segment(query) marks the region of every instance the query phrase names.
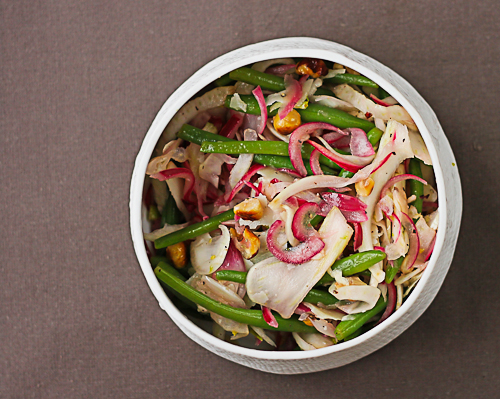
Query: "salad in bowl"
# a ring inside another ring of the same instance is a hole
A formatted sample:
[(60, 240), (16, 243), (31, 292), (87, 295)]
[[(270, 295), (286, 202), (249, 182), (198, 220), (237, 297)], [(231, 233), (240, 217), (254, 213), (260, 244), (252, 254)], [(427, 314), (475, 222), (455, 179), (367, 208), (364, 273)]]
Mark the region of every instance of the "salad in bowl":
[(439, 224), (438, 196), (430, 155), (414, 121), (404, 107), (372, 80), (341, 64), (314, 58), (281, 58), (257, 62), (237, 69), (221, 77), (182, 106), (166, 127), (148, 164), (144, 203), (149, 223), (144, 234), (149, 257), (157, 278), (179, 307), (212, 326), (213, 335), (235, 345), (251, 340), (254, 347), (265, 350), (315, 350), (351, 340), (390, 318), (402, 305), (424, 274), (433, 251)]

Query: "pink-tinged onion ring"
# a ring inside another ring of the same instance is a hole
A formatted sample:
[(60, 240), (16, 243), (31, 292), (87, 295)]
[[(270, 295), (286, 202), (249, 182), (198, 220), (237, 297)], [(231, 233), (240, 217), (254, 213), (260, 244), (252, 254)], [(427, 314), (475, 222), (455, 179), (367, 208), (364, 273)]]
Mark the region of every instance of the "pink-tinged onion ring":
[(297, 308), (296, 308), (294, 313), (300, 315), (304, 313), (310, 312), (309, 306), (308, 308), (303, 302), (299, 304)]
[(242, 180), (245, 185), (256, 192), (258, 194), (263, 194), (261, 190), (252, 183), (244, 180)]
[(389, 104), (378, 98), (373, 94), (370, 94), (370, 98), (377, 104), (385, 107), (389, 107), (390, 106), (395, 104)]
[(385, 254), (385, 248), (380, 246), (374, 246), (374, 248), (373, 246), (374, 250), (378, 250), (384, 252)]
[(324, 174), (322, 170), (319, 162), (319, 158), (321, 154), (318, 150), (314, 149), (311, 154), (310, 159), (310, 163), (311, 169), (315, 176), (316, 175), (322, 175)]
[(333, 206), (337, 207), (342, 211), (364, 211), (368, 206), (359, 199), (355, 197), (343, 194), (336, 193), (330, 192), (325, 192), (320, 195), (324, 201)]
[(284, 81), (286, 89), (286, 93), (288, 102), (285, 104), (283, 104), (278, 113), (280, 120), (285, 118), (288, 114), (294, 107), (302, 96), (302, 87), (300, 83), (292, 77), (293, 76), (289, 74), (284, 76)]
[[(345, 156), (334, 151), (331, 151), (317, 143), (311, 140), (306, 141), (316, 149), (323, 155), (329, 159), (333, 161), (339, 166), (351, 172), (355, 173), (365, 165), (359, 165), (349, 161), (344, 158)], [(291, 146), (289, 146), (290, 151)], [(291, 145), (291, 139), (290, 142)]]
[(363, 237), (362, 230), (360, 224), (361, 223), (354, 223), (354, 233), (355, 231), (354, 240), (354, 250), (357, 251), (361, 246), (363, 242)]
[(328, 213), (333, 206), (337, 206), (349, 223), (360, 223), (368, 220), (368, 217), (365, 210), (366, 210), (367, 205), (360, 200), (358, 198), (346, 195), (331, 192), (321, 193), (323, 199), (327, 205), (322, 207), (322, 212)]
[(181, 178), (185, 179), (183, 198), (184, 201), (188, 200), (192, 191), (194, 187), (195, 182), (195, 178), (193, 173), (190, 169), (186, 168), (174, 168), (170, 169), (164, 170), (150, 176), (152, 178), (156, 179), (160, 181), (165, 181), (174, 178)]
[[(226, 256), (221, 266), (216, 270), (218, 271), (225, 270), (229, 270), (246, 272), (246, 267), (241, 254), (236, 247), (232, 239), (231, 240)], [(215, 278), (215, 272), (212, 277)]]
[(234, 197), (241, 189), (245, 184), (244, 181), (249, 181), (251, 177), (261, 169), (265, 167), (264, 165), (253, 165), (232, 190), (226, 200), (227, 203), (231, 201)]
[(332, 125), (326, 123), (316, 122), (310, 122), (302, 125), (293, 131), (290, 136), (289, 145), (289, 156), (293, 166), (301, 176), (306, 176), (307, 172), (302, 159), (301, 150), (302, 146), (305, 141), (309, 139), (310, 135), (315, 131), (319, 129), (338, 131), (343, 132), (336, 127)]
[(368, 141), (367, 135), (362, 129), (356, 128), (350, 128), (345, 130), (346, 132), (350, 133), (351, 137), (349, 146), (350, 146), (351, 153), (353, 156), (366, 157), (371, 156), (375, 154), (372, 144)]
[(389, 214), (384, 210), (382, 210), (382, 211), (387, 219), (389, 219), (392, 223), (395, 220), (398, 227), (398, 231), (396, 235), (395, 233), (396, 238), (392, 241), (393, 243), (397, 241), (399, 238), (401, 234), (402, 230), (402, 223), (400, 219), (395, 213)]
[(397, 296), (396, 289), (393, 281), (390, 284), (384, 283), (387, 286), (388, 290), (388, 296), (387, 305), (385, 310), (378, 322), (375, 324), (377, 325), (381, 323), (389, 317), (393, 312), (395, 308), (396, 304)]
[(295, 170), (290, 169), (286, 168), (278, 168), (277, 171), (283, 172), (291, 175), (292, 176), (299, 178), (302, 176)]
[(371, 174), (375, 173), (375, 172), (383, 166), (394, 153), (392, 152), (388, 154), (387, 155), (383, 160), (382, 160), (378, 166), (371, 171)]
[(424, 259), (424, 261), (428, 261), (433, 252), (436, 240), (437, 235), (435, 235), (429, 246), (426, 251), (423, 255)]
[(325, 244), (319, 237), (315, 236), (310, 237), (305, 241), (296, 246), (289, 249), (283, 250), (278, 242), (278, 237), (282, 230), (284, 230), (284, 222), (280, 220), (276, 220), (271, 226), (268, 231), (267, 238), (267, 244), (270, 251), (277, 259), (283, 262), (291, 264), (301, 264), (306, 262), (321, 251), (324, 248)]
[(288, 72), (294, 72), (295, 68), (295, 64), (287, 64), (285, 65), (280, 65), (272, 66), (266, 69), (265, 72), (266, 73), (279, 76), (283, 76), (284, 75)]
[(276, 328), (278, 328), (278, 323), (271, 311), (270, 309), (264, 306), (261, 306), (262, 310), (263, 317), (266, 323), (270, 326)]
[(401, 222), (407, 233), (409, 238), (409, 248), (407, 256), (408, 256), (408, 261), (405, 268), (406, 271), (410, 270), (413, 266), (419, 254), (420, 245), (420, 241), (417, 229), (412, 219), (406, 214), (402, 213), (403, 217)]
[(380, 198), (382, 198), (386, 195), (389, 188), (393, 185), (401, 181), (411, 179), (416, 180), (424, 184), (425, 185), (427, 185), (427, 182), (423, 179), (417, 176), (410, 174), (403, 174), (392, 177), (385, 185), (384, 185), (380, 193)]
[(318, 236), (319, 233), (312, 227), (310, 223), (312, 219), (315, 215), (319, 213), (320, 209), (319, 205), (315, 203), (311, 202), (306, 202), (299, 207), (295, 213), (293, 219), (291, 228), (294, 236), (301, 242), (306, 241), (310, 237), (314, 235)]
[(236, 133), (241, 125), (243, 121), (243, 117), (240, 113), (236, 112), (233, 111), (233, 113), (231, 117), (227, 122), (222, 128), (220, 131), (219, 135), (230, 138), (234, 138)]
[(266, 103), (260, 86), (256, 86), (258, 87), (252, 91), (252, 93), (256, 99), (259, 105), (261, 112), (261, 119), (258, 134), (262, 134), (266, 126), (267, 118), (268, 116)]
[[(398, 228), (398, 233), (395, 240), (393, 241), (397, 241), (399, 238), (401, 234), (402, 228), (402, 223), (398, 216), (394, 213), (392, 215), (395, 219), (397, 223), (399, 230)], [(385, 216), (390, 219), (387, 215)]]
[(354, 211), (341, 211), (347, 222), (352, 223), (359, 223), (366, 222), (368, 219), (368, 215), (367, 217), (366, 211), (352, 212)]

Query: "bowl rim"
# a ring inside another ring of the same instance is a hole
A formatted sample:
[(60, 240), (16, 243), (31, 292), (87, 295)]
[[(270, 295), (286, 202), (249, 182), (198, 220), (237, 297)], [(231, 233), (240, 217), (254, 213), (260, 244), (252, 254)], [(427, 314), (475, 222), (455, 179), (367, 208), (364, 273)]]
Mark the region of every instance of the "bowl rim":
[[(372, 58), (335, 42), (315, 38), (289, 37), (255, 43), (226, 53), (207, 63), (190, 77), (170, 95), (153, 121), (143, 141), (135, 162), (131, 181), (130, 198), (130, 224), (132, 239), (137, 258), (150, 288), (157, 299), (160, 306), (182, 330), (189, 330), (220, 351), (226, 351), (252, 358), (267, 360), (296, 360), (320, 357), (344, 351), (362, 344), (391, 327), (395, 322), (404, 317), (412, 306), (422, 294), (431, 276), (444, 243), (447, 223), (447, 200), (442, 167), (430, 133), (423, 119), (411, 100), (406, 97), (388, 78), (396, 76), (404, 81), (413, 91), (411, 95), (420, 97), (431, 113), (435, 116), (431, 108), (412, 86), (395, 72)], [(271, 351), (254, 349), (237, 346), (215, 337), (196, 325), (174, 306), (157, 280), (146, 253), (142, 227), (142, 196), (145, 179), (146, 166), (158, 140), (165, 127), (181, 106), (200, 90), (219, 77), (239, 67), (265, 60), (288, 57), (303, 57), (318, 58), (336, 62), (351, 68), (371, 79), (388, 92), (405, 108), (413, 119), (426, 144), (434, 166), (434, 171), (440, 202), (439, 215), (441, 228), (437, 232), (435, 247), (425, 272), (413, 291), (400, 308), (382, 323), (352, 340), (327, 347), (310, 351)], [(402, 333), (411, 323), (395, 335)]]

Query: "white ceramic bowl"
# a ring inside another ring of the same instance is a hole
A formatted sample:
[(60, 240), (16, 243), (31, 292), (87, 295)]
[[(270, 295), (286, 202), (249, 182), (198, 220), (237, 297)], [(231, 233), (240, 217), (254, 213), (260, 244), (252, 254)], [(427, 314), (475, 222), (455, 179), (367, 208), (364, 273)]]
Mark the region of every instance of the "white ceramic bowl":
[[(436, 295), (450, 266), (458, 237), (462, 211), (462, 198), (460, 181), (455, 159), (448, 141), (432, 109), (412, 86), (395, 72), (373, 59), (342, 45), (333, 42), (311, 38), (284, 38), (250, 45), (230, 52), (212, 61), (199, 70), (178, 88), (165, 103), (154, 120), (141, 146), (132, 175), (130, 198), (130, 219), (132, 239), (137, 257), (147, 281), (160, 306), (186, 335), (213, 353), (240, 364), (263, 371), (280, 374), (295, 374), (319, 371), (338, 367), (362, 358), (387, 344), (410, 326), (428, 307)], [(285, 57), (308, 57), (333, 61), (349, 67), (373, 80), (393, 96), (410, 114), (418, 127), (432, 158), (439, 197), (440, 217), (435, 248), (425, 273), (411, 294), (400, 308), (389, 319), (353, 340), (325, 348), (311, 351), (265, 351), (240, 347), (218, 339), (192, 322), (177, 309), (164, 292), (156, 278), (147, 256), (143, 238), (143, 218), (141, 206), (146, 167), (157, 141), (167, 124), (181, 106), (205, 86), (224, 74), (242, 66), (264, 60)]]

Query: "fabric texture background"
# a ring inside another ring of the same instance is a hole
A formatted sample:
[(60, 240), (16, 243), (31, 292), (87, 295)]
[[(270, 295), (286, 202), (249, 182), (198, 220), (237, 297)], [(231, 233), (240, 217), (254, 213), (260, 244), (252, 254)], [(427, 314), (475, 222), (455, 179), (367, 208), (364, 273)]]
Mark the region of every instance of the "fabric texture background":
[[(497, 268), (500, 216), (500, 143), (498, 103), (500, 75), (500, 4), (496, 1), (353, 1), (349, 2), (251, 1), (52, 1), (0, 1), (0, 218), (0, 398), (152, 398), (272, 397), (347, 396), (351, 398), (446, 398), (496, 397), (500, 389), (500, 308)], [(234, 364), (207, 352), (184, 336), (157, 304), (146, 283), (134, 255), (128, 226), (128, 195), (133, 162), (150, 123), (165, 100), (191, 74), (213, 58), (238, 47), (266, 39), (302, 35), (332, 40), (349, 46), (384, 63), (406, 78), (434, 108), (455, 153), (462, 178), (464, 201), (462, 228), (453, 264), (437, 298), (421, 318), (395, 341), (368, 357), (340, 369), (300, 376), (272, 376)]]

